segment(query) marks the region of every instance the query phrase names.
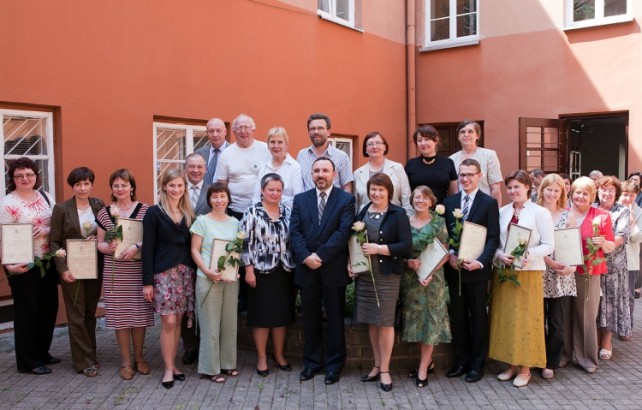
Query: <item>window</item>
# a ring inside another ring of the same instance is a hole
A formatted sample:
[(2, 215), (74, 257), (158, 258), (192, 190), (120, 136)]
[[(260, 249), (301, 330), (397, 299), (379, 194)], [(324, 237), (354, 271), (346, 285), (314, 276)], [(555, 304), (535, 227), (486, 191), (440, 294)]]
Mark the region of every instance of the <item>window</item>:
[[(432, 124), (439, 133), (440, 143), (438, 147), (438, 154), (445, 156), (449, 156), (462, 149), (458, 140), (457, 127), (460, 123), (434, 123)], [(484, 121), (476, 121), (480, 126), (482, 130), (481, 136), (477, 142), (477, 146), (482, 147), (484, 146)]]
[(547, 173), (553, 173), (566, 172), (567, 167), (566, 160), (567, 142), (562, 121), (558, 119), (519, 118), (519, 168), (528, 171), (538, 168)]
[(324, 18), (349, 27), (355, 27), (355, 0), (318, 0), (318, 15)]
[(479, 17), (478, 0), (425, 0), (425, 32), (424, 49), (437, 49), (467, 45), (478, 44), (479, 40)]
[(566, 0), (566, 28), (577, 28), (608, 24), (633, 20), (630, 14), (631, 9), (630, 0)]
[(154, 144), (155, 158), (154, 162), (155, 188), (155, 193), (159, 192), (160, 175), (168, 168), (183, 168), (186, 156), (204, 146), (208, 143), (205, 125), (192, 125), (158, 122), (154, 122)]
[(353, 138), (349, 136), (338, 136), (334, 134), (329, 140), (331, 145), (335, 148), (340, 150), (344, 152), (348, 155), (350, 169), (354, 169), (353, 166), (353, 158), (354, 140), (356, 137)]
[(0, 197), (5, 195), (7, 184), (8, 161), (26, 156), (33, 160), (37, 163), (41, 180), (41, 185), (35, 188), (44, 190), (55, 196), (53, 141), (53, 114), (49, 112), (0, 109), (0, 118), (2, 122), (0, 133), (4, 142), (2, 154), (4, 161), (4, 175)]

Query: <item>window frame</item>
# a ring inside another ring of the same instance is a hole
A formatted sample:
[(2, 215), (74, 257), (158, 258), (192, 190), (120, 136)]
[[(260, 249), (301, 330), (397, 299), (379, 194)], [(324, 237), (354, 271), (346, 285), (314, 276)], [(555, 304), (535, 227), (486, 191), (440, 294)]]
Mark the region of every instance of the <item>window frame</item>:
[(457, 16), (456, 12), (457, 4), (457, 0), (448, 0), (449, 4), (449, 11), (455, 11), (449, 14), (448, 18), (449, 22), (449, 38), (435, 41), (431, 40), (431, 7), (433, 0), (424, 0), (424, 42), (421, 51), (439, 50), (440, 49), (466, 46), (479, 44), (480, 40), (480, 0), (475, 0), (476, 10), (476, 34), (458, 38), (456, 35), (457, 31)]
[[(356, 136), (339, 135), (331, 134), (333, 135), (329, 138), (329, 142), (331, 146), (347, 154), (349, 159), (349, 163), (350, 169), (354, 169), (353, 165), (354, 161), (355, 151), (354, 153), (355, 146), (355, 142), (357, 138)], [(337, 147), (337, 143), (343, 143), (348, 145), (348, 149), (346, 150)]]
[(320, 8), (319, 0), (317, 3), (317, 15), (323, 19), (333, 22), (346, 27), (361, 31), (356, 25), (356, 9), (355, 0), (344, 0), (347, 2), (348, 6), (349, 19), (345, 19), (337, 16), (337, 1), (341, 0), (327, 0), (329, 9), (330, 10), (326, 11)]
[(565, 11), (564, 15), (565, 23), (565, 30), (580, 29), (590, 27), (596, 27), (605, 25), (614, 24), (633, 21), (633, 17), (631, 11), (632, 5), (630, 0), (626, 0), (626, 13), (607, 17), (604, 16), (604, 0), (595, 0), (595, 18), (583, 20), (577, 22), (573, 21), (574, 13), (574, 4), (575, 0), (565, 0)]
[[(55, 197), (55, 166), (54, 143), (53, 111), (43, 111), (15, 109), (8, 109), (0, 108), (0, 121), (3, 125), (0, 128), (0, 137), (3, 142), (0, 152), (5, 164), (8, 161), (23, 157), (27, 157), (33, 160), (46, 160), (47, 166), (42, 168), (42, 171), (48, 173), (45, 175), (41, 175), (42, 188), (51, 195)], [(33, 155), (19, 155), (5, 154), (5, 141), (4, 128), (5, 116), (16, 117), (23, 117), (41, 119), (45, 119), (46, 138), (42, 138), (46, 145), (46, 150), (47, 154)], [(5, 173), (3, 176), (0, 187), (0, 198), (4, 198), (6, 194), (7, 184)]]

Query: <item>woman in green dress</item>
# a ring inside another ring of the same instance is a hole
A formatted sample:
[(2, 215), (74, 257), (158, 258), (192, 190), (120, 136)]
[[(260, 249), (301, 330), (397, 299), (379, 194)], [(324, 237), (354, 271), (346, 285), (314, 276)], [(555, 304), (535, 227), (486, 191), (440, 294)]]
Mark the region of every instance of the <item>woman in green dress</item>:
[(439, 343), (449, 343), (451, 339), (450, 325), (447, 309), (447, 291), (443, 268), (438, 269), (423, 281), (418, 278), (417, 271), (420, 267), (420, 261), (419, 256), (422, 250), (436, 239), (445, 245), (448, 241), (448, 234), (444, 218), (437, 212), (431, 209), (438, 202), (429, 187), (419, 186), (413, 190), (410, 201), (415, 213), (410, 219), (413, 243), (412, 259), (408, 259), (407, 268), (404, 272), (401, 285), (401, 296), (403, 303), (403, 327), (402, 340), (406, 342), (418, 343), (420, 350), (420, 362), (417, 370), (410, 373), (410, 377), (415, 379), (416, 387), (427, 387), (427, 375), (435, 370), (432, 360), (433, 346)]

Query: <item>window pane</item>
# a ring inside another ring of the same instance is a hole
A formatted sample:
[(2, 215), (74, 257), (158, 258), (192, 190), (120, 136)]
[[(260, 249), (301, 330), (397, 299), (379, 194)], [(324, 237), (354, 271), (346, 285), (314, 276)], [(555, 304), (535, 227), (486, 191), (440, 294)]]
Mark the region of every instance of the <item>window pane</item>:
[(431, 3), (431, 20), (447, 17), (450, 15), (449, 6), (449, 0), (433, 0)]
[(185, 146), (186, 130), (181, 130), (158, 127), (157, 130), (157, 160), (184, 160), (186, 155), (185, 150)]
[(625, 14), (627, 13), (627, 0), (605, 0), (604, 11), (604, 16), (606, 17)]
[(469, 15), (457, 16), (457, 37), (462, 37), (474, 35), (476, 34), (476, 14), (467, 14)]
[(318, 0), (318, 9), (324, 11), (328, 13), (330, 12), (330, 6), (329, 4), (331, 0)]
[(458, 0), (457, 3), (457, 13), (458, 15), (468, 13), (473, 13), (477, 11), (476, 9), (477, 1), (475, 0)]
[(442, 40), (450, 38), (449, 31), (449, 19), (440, 19), (442, 20), (431, 21), (431, 41), (435, 41)]
[(201, 130), (194, 130), (193, 133), (194, 138), (193, 139), (193, 150), (194, 152), (203, 147), (207, 145), (208, 141), (208, 139), (205, 131)]
[(354, 1), (352, 0), (336, 0), (336, 17), (340, 18), (347, 21), (350, 21), (350, 1)]
[(4, 151), (5, 155), (29, 156), (38, 155), (47, 155), (46, 141), (47, 139), (46, 118), (35, 118), (11, 116), (5, 116), (3, 121), (4, 141)]
[(574, 0), (574, 4), (573, 21), (576, 22), (595, 18), (595, 0)]

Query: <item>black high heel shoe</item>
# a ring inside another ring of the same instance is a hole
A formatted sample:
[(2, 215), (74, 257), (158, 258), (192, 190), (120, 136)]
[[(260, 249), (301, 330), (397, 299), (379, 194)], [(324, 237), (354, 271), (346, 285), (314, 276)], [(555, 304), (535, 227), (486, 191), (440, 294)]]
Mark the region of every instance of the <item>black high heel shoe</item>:
[(423, 388), (427, 386), (428, 384), (428, 377), (427, 377), (424, 379), (419, 379), (419, 377), (416, 377), (415, 379), (415, 383), (416, 387), (421, 388)]
[(163, 381), (161, 382), (162, 386), (166, 389), (170, 389), (172, 388), (174, 384), (174, 380), (173, 379), (170, 381), (166, 381), (168, 382)]
[[(368, 374), (365, 375), (360, 378), (360, 381), (363, 382), (374, 382), (378, 380), (381, 372), (379, 371), (376, 375), (372, 376), (371, 376)], [(373, 368), (380, 369), (380, 367), (375, 365)]]
[[(390, 392), (391, 391), (393, 387), (392, 382), (388, 384), (384, 384), (382, 381), (380, 384), (381, 389), (386, 392)], [(380, 371), (380, 375), (383, 374), (387, 374), (390, 372), (388, 371)]]
[(272, 358), (273, 360), (276, 364), (279, 369), (283, 371), (291, 371), (292, 369), (291, 365), (288, 363), (287, 363), (284, 365), (282, 365), (277, 361), (275, 356), (273, 354)]
[[(435, 368), (434, 361), (431, 361), (429, 365), (428, 366), (427, 374), (432, 374), (435, 372)], [(416, 379), (418, 375), (418, 369), (412, 370), (414, 371), (409, 372), (409, 378)]]
[(181, 381), (185, 381), (186, 379), (186, 377), (184, 373), (173, 374), (174, 380)]

